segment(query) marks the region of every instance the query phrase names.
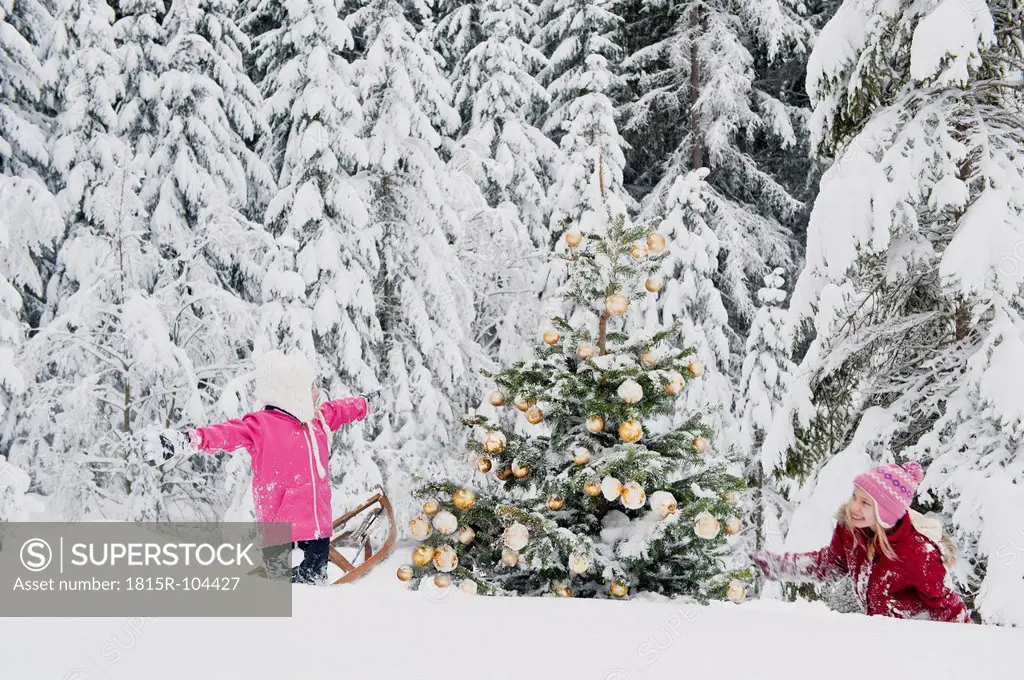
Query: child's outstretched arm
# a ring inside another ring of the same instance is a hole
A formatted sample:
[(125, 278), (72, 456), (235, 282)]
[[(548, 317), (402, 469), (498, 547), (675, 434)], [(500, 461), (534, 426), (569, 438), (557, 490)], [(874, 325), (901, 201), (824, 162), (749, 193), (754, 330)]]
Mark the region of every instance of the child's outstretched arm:
[(767, 579), (795, 582), (820, 581), (832, 580), (847, 574), (848, 570), (845, 557), (846, 553), (843, 542), (845, 529), (837, 526), (829, 545), (814, 552), (776, 554), (765, 551), (759, 552), (752, 558)]
[(213, 453), (220, 451), (232, 451), (243, 448), (251, 453), (258, 435), (259, 427), (259, 421), (252, 413), (241, 418), (203, 427), (198, 427), (187, 432), (191, 450)]
[(348, 397), (326, 402), (321, 407), (321, 411), (330, 430), (334, 431), (347, 424), (364, 419), (368, 413), (369, 407), (367, 398), (361, 397)]

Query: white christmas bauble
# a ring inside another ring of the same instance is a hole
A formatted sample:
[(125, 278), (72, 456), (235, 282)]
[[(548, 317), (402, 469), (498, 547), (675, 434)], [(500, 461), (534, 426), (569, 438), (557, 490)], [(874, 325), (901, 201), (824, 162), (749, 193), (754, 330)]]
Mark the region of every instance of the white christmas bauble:
[(410, 533), (414, 538), (421, 541), (427, 539), (432, 534), (431, 519), (425, 515), (418, 515), (409, 521)]
[(744, 600), (747, 594), (747, 589), (745, 585), (737, 581), (732, 581), (727, 588), (726, 593), (726, 597), (733, 602), (738, 603)]
[(657, 491), (650, 495), (650, 504), (654, 512), (656, 512), (661, 519), (665, 519), (671, 515), (675, 514), (678, 508), (676, 500), (672, 494), (666, 491)]
[(720, 528), (719, 521), (712, 515), (706, 511), (697, 515), (695, 519), (694, 528), (696, 535), (701, 538), (707, 540), (713, 539), (718, 535)]
[(646, 494), (641, 485), (633, 480), (623, 485), (621, 493), (621, 499), (623, 504), (626, 508), (634, 510), (643, 507), (646, 503)]
[(476, 595), (478, 590), (478, 586), (476, 582), (470, 579), (466, 579), (461, 581), (458, 587), (460, 591), (468, 595)]
[(529, 535), (528, 528), (523, 524), (516, 522), (506, 529), (504, 535), (504, 542), (507, 547), (517, 552), (525, 548), (529, 540)]
[(603, 494), (606, 500), (612, 501), (618, 498), (622, 491), (622, 485), (620, 481), (615, 478), (607, 475), (602, 481), (601, 488)]
[(631, 404), (641, 401), (643, 397), (643, 390), (640, 384), (632, 379), (628, 379), (621, 384), (617, 391), (618, 396), (626, 403)]
[(433, 525), (434, 529), (443, 535), (450, 535), (458, 529), (458, 520), (453, 514), (447, 511), (441, 511), (433, 518)]
[(676, 395), (681, 392), (685, 385), (685, 380), (681, 373), (677, 371), (670, 371), (667, 375), (670, 382), (668, 389), (669, 394)]
[(433, 561), (435, 567), (439, 571), (447, 573), (455, 570), (458, 565), (458, 557), (456, 551), (450, 545), (443, 545), (435, 550)]
[(580, 553), (575, 553), (569, 556), (568, 564), (569, 570), (573, 573), (578, 575), (586, 573), (590, 567), (590, 560), (588, 556)]

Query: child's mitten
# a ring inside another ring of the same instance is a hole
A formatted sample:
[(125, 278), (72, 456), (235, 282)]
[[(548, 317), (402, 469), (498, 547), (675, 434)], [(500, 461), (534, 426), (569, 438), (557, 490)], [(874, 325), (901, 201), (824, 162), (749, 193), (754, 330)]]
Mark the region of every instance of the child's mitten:
[(162, 448), (163, 461), (166, 462), (177, 456), (186, 450), (188, 443), (188, 436), (183, 432), (171, 429), (167, 429), (160, 433), (159, 438)]

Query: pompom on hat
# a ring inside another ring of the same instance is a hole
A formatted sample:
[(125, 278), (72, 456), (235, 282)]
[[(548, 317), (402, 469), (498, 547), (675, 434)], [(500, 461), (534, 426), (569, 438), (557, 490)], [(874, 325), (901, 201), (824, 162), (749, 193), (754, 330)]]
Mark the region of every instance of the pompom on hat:
[(892, 528), (908, 511), (917, 489), (924, 475), (922, 467), (916, 462), (910, 462), (903, 466), (892, 464), (874, 467), (856, 477), (854, 483), (875, 501), (877, 521), (884, 529)]

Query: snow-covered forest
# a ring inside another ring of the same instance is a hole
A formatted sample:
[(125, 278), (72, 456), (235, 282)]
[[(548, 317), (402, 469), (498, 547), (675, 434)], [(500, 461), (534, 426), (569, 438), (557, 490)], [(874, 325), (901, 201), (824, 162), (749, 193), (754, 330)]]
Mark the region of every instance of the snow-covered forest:
[(605, 207), (660, 226), (668, 241), (663, 289), (629, 319), (634, 331), (679, 322), (678, 346), (695, 346), (707, 373), (678, 403), (681, 412), (700, 413), (717, 434), (712, 444), (747, 481), (745, 544), (806, 550), (824, 544), (853, 475), (874, 463), (918, 461), (927, 469), (916, 508), (940, 518), (959, 550), (953, 577), (982, 622), (1024, 626), (1024, 158), (1024, 0), (0, 0), (0, 519), (248, 519), (253, 515), (246, 456), (197, 456), (167, 471), (147, 464), (157, 431), (235, 418), (253, 407), (253, 358), (275, 347), (316, 357), (323, 392), (333, 397), (382, 390), (366, 423), (337, 434), (330, 471), (339, 510), (380, 482), (400, 504), (420, 477), (469, 476), (461, 417), (482, 404), (490, 387), (479, 373), (525, 356), (545, 325), (551, 297), (565, 282), (565, 265), (554, 259), (566, 229)]

